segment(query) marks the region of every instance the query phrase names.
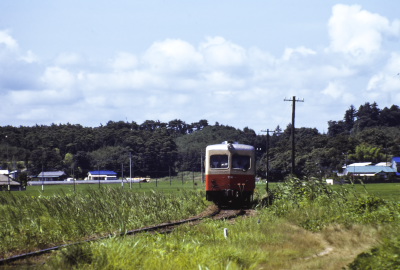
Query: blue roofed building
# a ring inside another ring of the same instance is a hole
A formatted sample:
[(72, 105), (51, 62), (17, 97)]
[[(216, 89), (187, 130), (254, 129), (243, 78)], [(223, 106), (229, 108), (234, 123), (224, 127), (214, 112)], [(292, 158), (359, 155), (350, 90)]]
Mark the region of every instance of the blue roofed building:
[(101, 170), (97, 170), (99, 171), (90, 171), (88, 174), (87, 180), (117, 180), (117, 173), (113, 171)]
[(392, 160), (392, 167), (396, 172), (396, 176), (400, 177), (400, 157), (393, 157)]
[(360, 166), (352, 166), (350, 165), (346, 167), (345, 171), (345, 175), (359, 176), (366, 177), (383, 176), (381, 177), (385, 178), (391, 174), (394, 175), (396, 174), (396, 170), (389, 166), (378, 166), (374, 165)]
[(397, 178), (400, 177), (400, 157), (393, 157), (391, 162), (384, 162), (376, 164), (373, 164), (370, 162), (357, 163), (351, 164), (345, 167), (343, 172), (340, 176), (348, 176), (361, 177), (365, 179), (384, 179), (384, 180)]

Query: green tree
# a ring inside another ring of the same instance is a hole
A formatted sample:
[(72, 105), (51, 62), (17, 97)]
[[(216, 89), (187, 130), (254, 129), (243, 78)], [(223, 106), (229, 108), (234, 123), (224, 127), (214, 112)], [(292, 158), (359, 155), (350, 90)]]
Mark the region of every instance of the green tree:
[(349, 158), (360, 162), (364, 161), (364, 162), (368, 161), (376, 163), (382, 160), (383, 160), (384, 156), (381, 152), (382, 150), (381, 148), (363, 143), (356, 147), (355, 152), (354, 154), (349, 154)]
[(40, 148), (33, 151), (32, 152), (30, 157), (31, 165), (30, 170), (31, 168), (32, 173), (37, 174), (41, 172), (42, 170), (46, 171), (57, 170), (62, 170), (63, 168), (62, 163), (62, 159), (59, 153), (59, 149)]

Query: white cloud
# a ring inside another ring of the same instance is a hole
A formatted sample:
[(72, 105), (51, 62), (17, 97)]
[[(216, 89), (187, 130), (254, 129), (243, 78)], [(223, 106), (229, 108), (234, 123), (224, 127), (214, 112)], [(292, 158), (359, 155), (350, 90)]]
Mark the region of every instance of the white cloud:
[(0, 49), (1, 51), (2, 47), (8, 50), (17, 50), (18, 48), (18, 44), (16, 40), (10, 35), (8, 31), (3, 31), (5, 30), (1, 31), (0, 32)]
[(138, 61), (137, 57), (133, 54), (126, 52), (119, 52), (115, 58), (111, 61), (111, 65), (114, 70), (126, 70), (133, 69), (138, 66)]
[(39, 61), (38, 55), (37, 57), (33, 52), (29, 50), (29, 51), (26, 52), (26, 54), (21, 56), (20, 59), (25, 62), (29, 64), (34, 63)]
[(266, 48), (245, 47), (221, 36), (207, 37), (196, 44), (180, 39), (169, 38), (152, 43), (142, 54), (125, 49), (103, 59), (85, 59), (84, 54), (75, 52), (61, 53), (46, 65), (33, 51), (22, 52), (16, 40), (6, 31), (0, 31), (0, 91), (5, 113), (0, 115), (0, 124), (27, 124), (61, 122), (79, 123), (85, 125), (96, 125), (112, 120), (128, 119), (139, 122), (147, 119), (166, 121), (178, 118), (188, 122), (203, 119), (242, 128), (247, 126), (258, 131), (265, 128), (286, 127), (291, 118), (291, 103), (282, 101), (293, 96), (305, 100), (305, 104), (298, 107), (298, 125), (317, 127), (323, 132), (329, 120), (337, 120), (351, 104), (356, 106), (375, 101), (381, 106), (390, 106), (389, 102), (399, 101), (400, 77), (400, 51), (387, 52), (385, 39), (390, 36), (395, 42), (398, 37), (398, 21), (391, 22), (383, 16), (363, 10), (361, 6), (336, 5), (332, 10), (332, 15), (329, 21), (329, 33), (332, 43), (317, 47), (299, 45), (285, 48), (281, 57), (274, 57)]
[(41, 81), (49, 88), (61, 89), (64, 88), (70, 88), (74, 85), (75, 81), (75, 77), (72, 73), (65, 69), (58, 67), (48, 67), (45, 71), (45, 72), (41, 78)]
[(360, 5), (354, 5), (350, 6), (341, 4), (336, 4), (332, 10), (332, 15), (329, 21), (329, 33), (331, 40), (330, 49), (334, 52), (348, 53), (355, 56), (359, 56), (365, 54), (369, 54), (377, 52), (381, 49), (382, 41), (385, 35), (392, 35), (399, 36), (400, 25), (398, 20), (390, 24), (388, 19), (378, 14), (375, 14), (365, 10), (364, 11)]
[(314, 50), (306, 48), (302, 46), (301, 47), (295, 48), (286, 48), (283, 55), (283, 60), (288, 61), (292, 58), (298, 56), (304, 56), (311, 55), (315, 55), (316, 53)]
[(143, 57), (143, 61), (153, 72), (166, 73), (174, 73), (183, 72), (183, 73), (197, 70), (201, 65), (203, 60), (201, 55), (196, 50), (192, 45), (185, 41), (177, 39), (169, 39), (159, 42), (155, 42), (145, 53)]
[(219, 71), (215, 71), (213, 72), (207, 73), (203, 75), (205, 82), (208, 87), (209, 88), (214, 89), (227, 88), (236, 89), (244, 86), (245, 83), (243, 78), (235, 78), (224, 72)]
[(232, 68), (239, 67), (246, 64), (247, 57), (246, 54), (246, 50), (239, 46), (233, 43), (226, 40), (222, 37), (207, 37), (205, 42), (201, 43), (199, 47), (199, 50), (204, 56), (205, 61), (208, 66), (216, 68)]
[(322, 91), (322, 93), (334, 99), (336, 99), (340, 98), (343, 94), (345, 90), (343, 86), (343, 85), (340, 84), (336, 82), (329, 82), (328, 86)]
[(107, 91), (107, 89), (119, 90), (123, 90), (125, 91), (130, 90), (134, 91), (139, 90), (144, 90), (147, 88), (163, 88), (167, 87), (163, 77), (148, 71), (136, 70), (131, 71), (125, 71), (105, 73), (88, 73), (80, 74), (80, 84), (84, 90), (93, 91), (99, 90), (103, 90)]
[(367, 86), (367, 91), (378, 93), (376, 94), (387, 92), (399, 92), (400, 88), (400, 53), (393, 53), (387, 63), (385, 67), (380, 72), (373, 75), (370, 79)]
[[(357, 101), (357, 100), (354, 94), (349, 91), (343, 83), (336, 81), (331, 81), (324, 90), (320, 92), (325, 95), (325, 99), (324, 104), (331, 104), (328, 106), (334, 106), (335, 103), (339, 102), (345, 104), (352, 104)], [(322, 105), (322, 103), (319, 104)]]

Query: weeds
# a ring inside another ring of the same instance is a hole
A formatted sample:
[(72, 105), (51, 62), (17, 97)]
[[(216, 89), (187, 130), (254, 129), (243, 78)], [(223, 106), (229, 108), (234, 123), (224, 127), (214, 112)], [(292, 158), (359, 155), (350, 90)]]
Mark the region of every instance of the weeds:
[[(241, 218), (227, 222), (210, 220), (194, 227), (186, 225), (167, 235), (145, 233), (132, 237), (112, 238), (57, 252), (45, 266), (49, 269), (233, 269), (340, 269), (348, 264), (350, 269), (369, 269), (367, 265), (374, 265), (373, 269), (396, 269), (399, 262), (398, 258), (400, 242), (397, 236), (400, 218), (400, 206), (398, 202), (391, 202), (369, 194), (366, 188), (361, 192), (356, 191), (353, 185), (344, 185), (333, 189), (316, 179), (307, 179), (303, 180), (292, 178), (277, 186), (267, 194), (266, 208), (261, 201), (257, 207), (257, 216)], [(98, 234), (108, 232), (122, 231), (140, 224), (163, 222), (177, 218), (177, 213), (182, 211), (182, 216), (191, 215), (205, 206), (204, 194), (196, 192), (182, 192), (169, 196), (155, 192), (140, 195), (127, 192), (102, 189), (84, 196), (79, 196), (66, 194), (49, 198), (34, 198), (22, 204), (14, 198), (0, 198), (0, 214), (6, 209), (15, 213), (8, 212), (10, 222), (2, 224), (5, 229), (2, 237), (12, 243), (14, 236), (21, 232), (28, 238), (41, 239), (43, 245), (50, 239), (42, 235), (53, 225), (59, 232), (63, 230), (70, 232), (59, 239), (70, 239), (77, 236)], [(316, 255), (328, 247), (333, 247), (335, 251), (325, 257), (316, 259)], [(361, 255), (352, 263), (357, 254), (376, 244), (380, 236), (383, 240), (381, 244)], [(16, 230), (11, 229), (19, 223), (15, 221), (24, 212), (27, 218), (20, 220), (21, 226)], [(64, 226), (65, 218), (61, 215), (67, 215), (74, 220)], [(19, 208), (27, 208), (28, 204), (32, 205), (35, 214)], [(229, 230), (229, 237), (225, 238), (223, 232), (225, 228)], [(26, 239), (25, 243), (35, 244)]]
[(349, 269), (353, 270), (362, 269), (400, 269), (400, 238), (398, 235), (398, 231), (400, 227), (398, 224), (391, 229), (384, 238), (380, 245), (377, 246), (366, 252), (361, 253), (350, 265), (349, 263)]
[(116, 188), (91, 189), (86, 194), (64, 194), (49, 196), (21, 196), (15, 197), (11, 194), (0, 194), (0, 225), (1, 229), (0, 234), (0, 254), (6, 254), (17, 250), (24, 251), (46, 247), (50, 245), (76, 241), (87, 237), (117, 233), (123, 233), (129, 230), (148, 225), (179, 219), (199, 213), (205, 206), (203, 194), (196, 192), (183, 192), (173, 195), (168, 195), (158, 192), (139, 194)]

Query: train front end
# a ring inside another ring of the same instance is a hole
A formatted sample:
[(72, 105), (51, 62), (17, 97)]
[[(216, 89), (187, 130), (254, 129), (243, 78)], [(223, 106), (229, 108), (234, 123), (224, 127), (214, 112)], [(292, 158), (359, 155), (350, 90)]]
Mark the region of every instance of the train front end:
[(247, 204), (251, 202), (255, 187), (255, 150), (253, 146), (229, 142), (225, 142), (221, 144), (210, 145), (206, 147), (206, 160), (205, 164), (206, 178), (206, 192), (207, 200), (215, 202), (217, 204)]

